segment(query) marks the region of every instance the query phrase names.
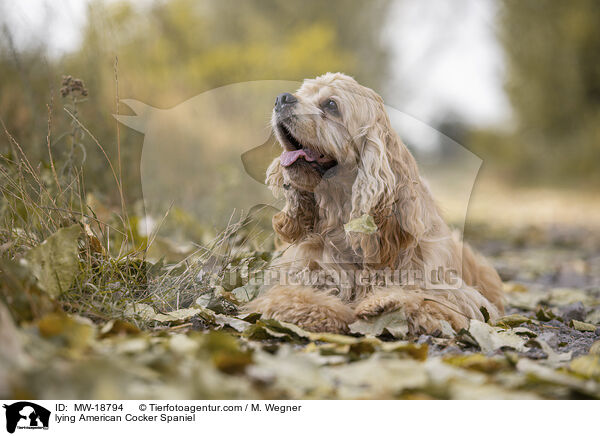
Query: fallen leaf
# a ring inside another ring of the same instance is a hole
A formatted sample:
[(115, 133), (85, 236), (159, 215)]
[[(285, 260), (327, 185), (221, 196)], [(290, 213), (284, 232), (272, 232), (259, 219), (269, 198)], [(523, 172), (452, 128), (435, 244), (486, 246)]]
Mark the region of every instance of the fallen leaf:
[(508, 293), (510, 292), (514, 292), (523, 293), (528, 292), (528, 288), (525, 286), (519, 283), (504, 283), (503, 285), (504, 291)]
[(55, 312), (58, 308), (57, 302), (46, 291), (42, 290), (37, 281), (30, 271), (27, 262), (18, 263), (5, 259), (0, 259), (0, 294), (2, 299), (7, 302), (7, 308), (16, 323), (24, 321), (30, 321), (40, 317), (45, 314)]
[(211, 301), (215, 298), (211, 292), (208, 292), (201, 295), (196, 299), (195, 303), (200, 306), (203, 307), (208, 307), (211, 303)]
[(312, 341), (319, 341), (336, 344), (343, 345), (352, 345), (360, 343), (365, 339), (363, 338), (358, 338), (350, 336), (332, 333), (310, 333), (308, 338)]
[(523, 315), (515, 313), (510, 315), (504, 316), (497, 319), (494, 324), (495, 326), (508, 327), (515, 327), (520, 325), (524, 323), (532, 323), (531, 319), (528, 318)]
[(596, 309), (594, 310), (593, 310), (589, 313), (588, 314), (585, 319), (585, 322), (593, 324), (600, 324), (600, 309)]
[(350, 220), (348, 223), (344, 224), (344, 230), (347, 232), (353, 232), (367, 234), (372, 234), (378, 231), (377, 225), (376, 225), (372, 216), (364, 213), (361, 217)]
[(255, 322), (257, 323), (251, 325), (243, 332), (243, 336), (249, 339), (257, 340), (272, 339), (274, 338), (293, 342), (301, 340), (306, 340), (309, 338), (310, 334), (294, 324), (287, 323), (269, 319), (265, 320), (261, 319)]
[(453, 338), (456, 336), (456, 332), (448, 321), (444, 320), (440, 320), (439, 322), (441, 329), (441, 337), (449, 338)]
[(37, 325), (40, 335), (45, 338), (53, 340), (63, 346), (66, 346), (72, 349), (81, 349), (88, 345), (92, 339), (94, 334), (94, 325), (88, 320), (83, 318), (60, 313), (53, 313), (45, 316), (38, 321)]
[(336, 388), (329, 377), (324, 374), (320, 367), (323, 359), (315, 353), (294, 353), (292, 347), (288, 344), (283, 344), (275, 354), (262, 351), (254, 353), (254, 363), (245, 370), (251, 378), (269, 386), (280, 392), (285, 392), (287, 398), (307, 399), (312, 398), (328, 398), (335, 392)]
[(250, 301), (256, 297), (259, 293), (260, 287), (251, 285), (248, 284), (234, 289), (230, 292), (234, 296), (238, 303), (246, 303)]
[(534, 310), (543, 300), (547, 298), (547, 293), (543, 291), (535, 290), (528, 290), (524, 292), (514, 292), (506, 293), (507, 300), (510, 306), (521, 309), (526, 310)]
[(488, 357), (479, 353), (464, 355), (455, 355), (447, 356), (442, 359), (445, 363), (467, 369), (481, 372), (491, 374), (510, 368), (511, 366), (505, 357)]
[(170, 337), (169, 343), (169, 348), (173, 351), (180, 354), (193, 353), (199, 348), (200, 344), (198, 341), (192, 339), (188, 336), (184, 334), (175, 334)]
[(557, 316), (552, 312), (552, 310), (546, 307), (542, 306), (541, 306), (537, 309), (536, 314), (536, 316), (537, 320), (542, 321), (550, 321), (554, 319), (556, 319)]
[(195, 302), (197, 306), (207, 309), (215, 313), (225, 313), (233, 307), (240, 303), (236, 301), (230, 301), (232, 294), (218, 285), (213, 292), (208, 292), (201, 295), (197, 298)]
[(568, 288), (555, 288), (550, 291), (548, 298), (549, 303), (558, 306), (564, 306), (578, 302), (582, 302), (586, 306), (592, 306), (598, 304), (598, 300), (588, 293), (580, 289)]
[(89, 224), (85, 223), (83, 224), (87, 242), (88, 242), (90, 249), (94, 252), (104, 255), (106, 255), (106, 252), (103, 246), (99, 240), (94, 234)]
[(572, 361), (569, 366), (570, 370), (578, 375), (583, 377), (587, 379), (592, 379), (600, 381), (600, 355), (585, 355), (577, 358)]
[(538, 344), (548, 357), (547, 357), (546, 361), (552, 365), (557, 365), (564, 362), (570, 361), (572, 357), (572, 352), (570, 351), (566, 353), (559, 353), (554, 350), (547, 342), (539, 338), (535, 338), (528, 342), (529, 344), (534, 342)]
[(78, 239), (81, 233), (81, 227), (77, 224), (61, 229), (49, 237), (38, 246), (32, 249), (27, 253), (26, 258), (31, 267), (31, 271), (38, 281), (40, 287), (50, 295), (55, 298), (70, 288), (79, 270), (78, 247)]
[(590, 395), (598, 396), (597, 387), (568, 373), (546, 366), (544, 366), (529, 359), (520, 359), (517, 363), (516, 367), (518, 371), (528, 375), (531, 382), (544, 383), (554, 386), (566, 387), (580, 391), (586, 392)]
[(503, 347), (507, 347), (512, 348), (518, 351), (524, 351), (528, 348), (525, 347), (525, 340), (514, 333), (509, 331), (503, 331), (480, 321), (472, 319), (468, 331), (477, 342), (484, 353), (494, 351)]
[(427, 344), (417, 344), (413, 342), (403, 341), (399, 342), (381, 342), (378, 348), (385, 352), (390, 352), (397, 353), (401, 355), (406, 354), (413, 358), (417, 360), (424, 361), (427, 359), (428, 353), (428, 348), (429, 348)]
[(140, 329), (126, 320), (111, 320), (105, 323), (100, 330), (101, 337), (106, 337), (114, 335), (118, 335), (135, 334), (140, 333)]
[(397, 338), (404, 338), (408, 333), (408, 325), (406, 316), (403, 310), (399, 310), (365, 320), (360, 319), (349, 325), (350, 331), (367, 336), (380, 336), (384, 331), (388, 331), (391, 335)]
[(484, 320), (484, 322), (488, 323), (490, 319), (490, 316), (488, 310), (483, 306), (481, 306), (480, 309), (479, 309), (483, 316)]
[(332, 381), (338, 392), (339, 397), (348, 399), (369, 398), (393, 398), (406, 390), (414, 390), (422, 388), (428, 383), (429, 378), (424, 364), (416, 360), (408, 359), (391, 359), (381, 353), (376, 353), (367, 359), (347, 364), (323, 368), (323, 373)]
[(156, 314), (154, 308), (147, 304), (143, 303), (130, 303), (125, 307), (124, 315), (129, 318), (139, 318), (145, 321), (149, 321), (153, 319)]
[(186, 308), (173, 311), (166, 313), (159, 313), (154, 315), (152, 319), (159, 322), (166, 322), (185, 321), (202, 312), (202, 310), (198, 308)]
[(523, 327), (517, 327), (512, 329), (512, 332), (517, 333), (515, 334), (523, 335), (527, 336), (531, 338), (534, 338), (538, 336), (535, 332), (527, 328)]
[(579, 331), (595, 332), (598, 327), (596, 325), (576, 320), (572, 320), (570, 324), (574, 328)]
[(216, 324), (222, 327), (227, 325), (233, 328), (239, 332), (243, 332), (251, 325), (249, 322), (233, 317), (219, 314), (215, 314), (214, 317)]

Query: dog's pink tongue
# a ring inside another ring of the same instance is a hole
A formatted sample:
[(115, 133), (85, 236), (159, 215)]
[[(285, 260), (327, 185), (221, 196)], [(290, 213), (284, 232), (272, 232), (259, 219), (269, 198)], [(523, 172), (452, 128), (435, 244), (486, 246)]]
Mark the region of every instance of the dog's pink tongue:
[(281, 154), (280, 158), (280, 162), (282, 166), (287, 167), (294, 163), (295, 161), (301, 157), (304, 157), (306, 161), (310, 162), (317, 160), (317, 156), (315, 152), (311, 149), (303, 148), (303, 149), (291, 151), (286, 151)]

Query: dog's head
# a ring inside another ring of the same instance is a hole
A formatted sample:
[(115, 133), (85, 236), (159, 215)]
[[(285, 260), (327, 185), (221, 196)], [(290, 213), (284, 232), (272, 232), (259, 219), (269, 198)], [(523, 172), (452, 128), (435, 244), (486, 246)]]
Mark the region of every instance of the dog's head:
[[(272, 118), (272, 126), (283, 149), (281, 156), (275, 159), (267, 171), (267, 182), (276, 195), (285, 190), (287, 209), (274, 218), (274, 228), (285, 241), (293, 242), (308, 231), (324, 215), (316, 216), (313, 209), (328, 207), (315, 198), (316, 206), (311, 203), (311, 198), (318, 196), (337, 206), (327, 217), (330, 227), (367, 214), (373, 216), (379, 229), (379, 240), (385, 237), (397, 239), (401, 237), (399, 229), (401, 224), (404, 232), (417, 238), (425, 231), (427, 214), (422, 199), (425, 197), (415, 161), (392, 129), (381, 97), (372, 90), (360, 85), (351, 77), (338, 73), (328, 73), (315, 79), (306, 80), (297, 92), (280, 94), (276, 100)], [(352, 243), (353, 248), (365, 251), (374, 239), (357, 236)], [(348, 198), (343, 198), (344, 192), (348, 192)], [(325, 187), (329, 194), (322, 192)], [(397, 211), (403, 216), (403, 222)], [(379, 250), (382, 244), (376, 244)], [(339, 187), (346, 184), (346, 189)]]
[(383, 112), (383, 100), (371, 90), (360, 85), (353, 79), (345, 75), (329, 73), (315, 79), (307, 80), (295, 94), (286, 93), (280, 94), (276, 99), (272, 117), (272, 126), (283, 149), (279, 160), (287, 179), (298, 190), (313, 191), (324, 177), (330, 177), (338, 171), (340, 165), (347, 169), (358, 168), (362, 151), (360, 146), (366, 133), (365, 127), (375, 123), (377, 114)]

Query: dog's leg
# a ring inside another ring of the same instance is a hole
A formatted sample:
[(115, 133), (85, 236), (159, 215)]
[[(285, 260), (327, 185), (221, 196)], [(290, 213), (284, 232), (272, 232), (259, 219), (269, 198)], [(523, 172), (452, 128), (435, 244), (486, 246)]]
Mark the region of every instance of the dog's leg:
[(317, 332), (336, 332), (343, 333), (348, 331), (348, 324), (352, 323), (355, 319), (353, 310), (336, 297), (310, 287), (302, 286), (287, 286), (277, 285), (270, 289), (263, 295), (250, 302), (242, 310), (246, 312), (259, 312), (265, 317), (296, 324), (310, 331)]
[(449, 290), (424, 290), (420, 289), (410, 290), (399, 287), (376, 288), (373, 294), (364, 299), (356, 307), (355, 312), (356, 318), (366, 319), (402, 308), (407, 316), (410, 334), (433, 333), (441, 330), (440, 320), (446, 320), (456, 331), (468, 327), (470, 319), (484, 320), (480, 307), (484, 307), (488, 312), (491, 318), (495, 318), (499, 316), (498, 308), (492, 304), (478, 292), (471, 288), (465, 288)]

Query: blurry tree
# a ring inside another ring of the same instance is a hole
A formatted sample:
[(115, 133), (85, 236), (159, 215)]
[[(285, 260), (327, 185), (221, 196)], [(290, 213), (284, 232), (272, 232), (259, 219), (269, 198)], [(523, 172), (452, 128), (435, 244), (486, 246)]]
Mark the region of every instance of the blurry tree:
[[(51, 95), (49, 91), (54, 85), (57, 94), (61, 84), (60, 77), (45, 57), (45, 47), (41, 44), (30, 47), (24, 52), (20, 52), (16, 47), (9, 29), (6, 23), (0, 23), (0, 118), (12, 135), (19, 140), (23, 139), (23, 145), (29, 150), (35, 149), (34, 159), (41, 158), (41, 151), (46, 150), (47, 120), (47, 104), (51, 104)], [(9, 140), (3, 129), (0, 129), (0, 152), (5, 153), (9, 148)]]
[[(253, 0), (241, 2), (230, 0), (212, 0), (199, 2), (190, 0), (156, 1), (149, 3), (95, 1), (90, 3), (79, 49), (60, 58), (42, 62), (43, 49), (18, 54), (6, 43), (0, 43), (0, 63), (2, 70), (0, 81), (0, 115), (23, 147), (43, 157), (46, 152), (46, 105), (53, 91), (55, 108), (53, 136), (56, 154), (60, 155), (59, 134), (69, 129), (59, 91), (62, 73), (84, 79), (89, 92), (87, 101), (78, 105), (79, 117), (106, 149), (111, 158), (116, 159), (116, 123), (112, 115), (117, 109), (116, 71), (118, 75), (119, 98), (134, 98), (161, 108), (171, 107), (206, 90), (241, 81), (272, 79), (300, 80), (330, 71), (345, 71), (369, 86), (380, 87), (388, 69), (388, 48), (381, 40), (381, 28), (390, 5), (388, 0), (365, 2), (358, 0), (327, 2), (312, 0), (300, 2)], [(139, 197), (139, 160), (142, 142), (141, 135), (121, 126), (120, 131), (124, 185), (130, 199)], [(86, 138), (88, 189), (101, 191), (114, 184), (106, 162), (93, 142)]]
[(488, 161), (500, 163), (523, 179), (549, 181), (562, 185), (574, 182), (594, 182), (595, 187), (600, 180), (600, 174), (597, 169), (600, 161), (600, 3), (595, 0), (564, 1), (560, 0), (503, 0), (500, 11), (500, 40), (504, 48), (507, 65), (506, 89), (516, 116), (516, 133), (513, 137), (500, 139), (488, 134), (472, 138), (477, 150), (484, 157), (491, 157)]

